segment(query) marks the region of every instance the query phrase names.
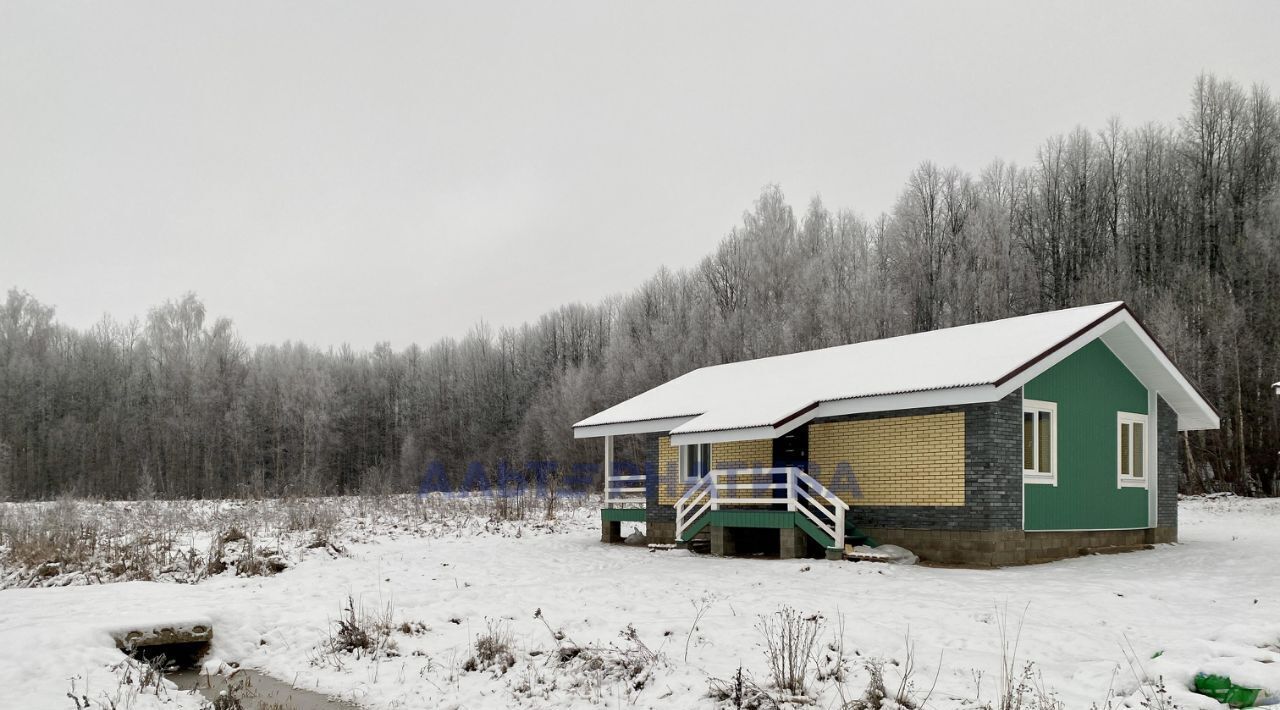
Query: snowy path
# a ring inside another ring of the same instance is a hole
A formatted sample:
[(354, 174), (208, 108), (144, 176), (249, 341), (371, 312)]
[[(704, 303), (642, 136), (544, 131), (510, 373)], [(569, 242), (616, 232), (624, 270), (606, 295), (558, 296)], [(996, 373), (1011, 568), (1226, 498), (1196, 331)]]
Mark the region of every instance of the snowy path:
[[(953, 707), (975, 699), (974, 668), (983, 671), (982, 701), (992, 701), (1001, 658), (996, 608), (1006, 606), (1014, 620), (1028, 607), (1019, 655), (1040, 667), (1045, 681), (1071, 709), (1102, 703), (1112, 682), (1119, 691), (1137, 688), (1120, 648), (1130, 642), (1151, 675), (1161, 675), (1182, 706), (1217, 707), (1182, 690), (1196, 670), (1218, 671), (1280, 691), (1280, 564), (1280, 501), (1218, 500), (1183, 503), (1182, 544), (1149, 551), (990, 571), (895, 567), (876, 564), (723, 559), (598, 544), (595, 530), (579, 526), (570, 533), (435, 540), (405, 537), (356, 546), (347, 559), (311, 559), (274, 578), (219, 578), (197, 585), (138, 583), (0, 592), (0, 708), (69, 708), (70, 677), (94, 699), (116, 690), (108, 667), (121, 659), (105, 630), (129, 618), (206, 616), (215, 623), (214, 655), (375, 708), (626, 706), (624, 690), (579, 677), (575, 688), (526, 651), (555, 647), (535, 608), (579, 645), (623, 644), (618, 632), (633, 623), (644, 643), (663, 652), (670, 664), (632, 700), (639, 707), (708, 707), (706, 675), (729, 677), (741, 665), (761, 679), (766, 673), (756, 621), (784, 604), (826, 615), (828, 635), (843, 612), (849, 653), (902, 658), (907, 629), (916, 644), (917, 685), (928, 688), (943, 652), (934, 706)], [(350, 663), (341, 671), (311, 663), (348, 593), (368, 607), (392, 604), (396, 621), (422, 621), (428, 633), (398, 638), (400, 658)], [(488, 620), (504, 620), (514, 634), (517, 663), (505, 676), (457, 671)], [(687, 664), (683, 658), (697, 599), (715, 598), (691, 642)], [(173, 697), (168, 705), (144, 697), (134, 707), (199, 707), (195, 698)], [(833, 707), (838, 694), (827, 685), (820, 706)], [(862, 689), (855, 677), (845, 692), (856, 696)]]

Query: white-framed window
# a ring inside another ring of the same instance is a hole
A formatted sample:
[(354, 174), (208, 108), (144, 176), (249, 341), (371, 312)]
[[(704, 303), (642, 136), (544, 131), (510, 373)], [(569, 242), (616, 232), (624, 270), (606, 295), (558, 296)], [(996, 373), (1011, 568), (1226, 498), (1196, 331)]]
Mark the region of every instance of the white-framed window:
[(1024, 482), (1031, 483), (1057, 485), (1057, 424), (1058, 420), (1056, 403), (1043, 401), (1023, 399), (1023, 470)]
[(694, 444), (682, 446), (680, 450), (680, 467), (683, 478), (687, 481), (695, 481), (701, 479), (709, 472), (711, 463), (711, 444)]
[(1147, 487), (1148, 474), (1147, 467), (1147, 415), (1124, 412), (1117, 412), (1117, 487)]

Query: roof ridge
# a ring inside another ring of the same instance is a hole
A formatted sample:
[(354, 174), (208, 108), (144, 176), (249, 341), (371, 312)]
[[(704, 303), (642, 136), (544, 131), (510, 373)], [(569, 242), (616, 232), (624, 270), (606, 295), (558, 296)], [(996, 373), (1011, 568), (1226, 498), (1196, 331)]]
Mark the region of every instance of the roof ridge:
[(892, 341), (907, 338), (968, 328), (1004, 323), (1008, 321), (1051, 315), (1092, 308), (1111, 306), (1107, 317), (1122, 308), (1127, 309), (1127, 304), (1123, 301), (1112, 301), (1100, 303), (1084, 305), (1012, 316), (921, 331), (833, 345), (781, 354), (764, 356), (698, 367), (679, 376), (680, 377), (702, 370), (759, 362), (813, 353), (819, 353), (847, 347)]

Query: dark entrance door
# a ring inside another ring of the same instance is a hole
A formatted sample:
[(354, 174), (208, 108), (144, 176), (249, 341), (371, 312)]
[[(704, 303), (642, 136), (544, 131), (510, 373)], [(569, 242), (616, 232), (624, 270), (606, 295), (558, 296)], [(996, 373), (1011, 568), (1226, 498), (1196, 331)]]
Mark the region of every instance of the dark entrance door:
[[(807, 472), (808, 450), (808, 424), (799, 427), (784, 435), (773, 440), (773, 468), (794, 467)], [(787, 477), (785, 473), (776, 473), (771, 477), (773, 483), (787, 483)], [(785, 488), (777, 488), (772, 491), (773, 497), (785, 499), (787, 495)]]
[(795, 467), (807, 472), (808, 448), (808, 424), (799, 427), (784, 435), (773, 440), (773, 467)]

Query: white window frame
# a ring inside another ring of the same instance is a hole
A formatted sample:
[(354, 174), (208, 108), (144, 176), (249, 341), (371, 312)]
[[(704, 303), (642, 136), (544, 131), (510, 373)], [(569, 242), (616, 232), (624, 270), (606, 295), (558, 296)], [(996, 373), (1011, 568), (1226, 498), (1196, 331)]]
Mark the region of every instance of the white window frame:
[[(1023, 416), (1019, 423), (1020, 437), (1021, 441), (1019, 455), (1025, 465), (1025, 414), (1045, 412), (1050, 413), (1050, 472), (1046, 474), (1035, 469), (1029, 469), (1023, 468), (1023, 482), (1029, 484), (1058, 485), (1058, 439), (1057, 435), (1059, 418), (1056, 403), (1047, 401), (1024, 399), (1022, 408)], [(1033, 457), (1035, 461), (1039, 462), (1039, 453), (1038, 418), (1036, 428), (1037, 435), (1034, 439), (1034, 450)]]
[[(1116, 437), (1116, 462), (1117, 488), (1148, 488), (1151, 470), (1149, 444), (1150, 432), (1148, 415), (1128, 412), (1117, 412)], [(1121, 431), (1125, 424), (1141, 424), (1143, 428), (1142, 442), (1143, 458), (1142, 477), (1137, 477), (1132, 475), (1133, 470), (1132, 461), (1135, 448), (1133, 441), (1135, 440), (1131, 428), (1129, 453), (1130, 457), (1130, 475), (1125, 475), (1122, 471), (1122, 464)]]
[(690, 475), (691, 466), (690, 451), (702, 451), (704, 446), (707, 455), (706, 468), (709, 474), (711, 470), (711, 444), (688, 444), (679, 447), (679, 461), (680, 475), (682, 480), (687, 483), (693, 483), (699, 481), (703, 477), (696, 475)]

